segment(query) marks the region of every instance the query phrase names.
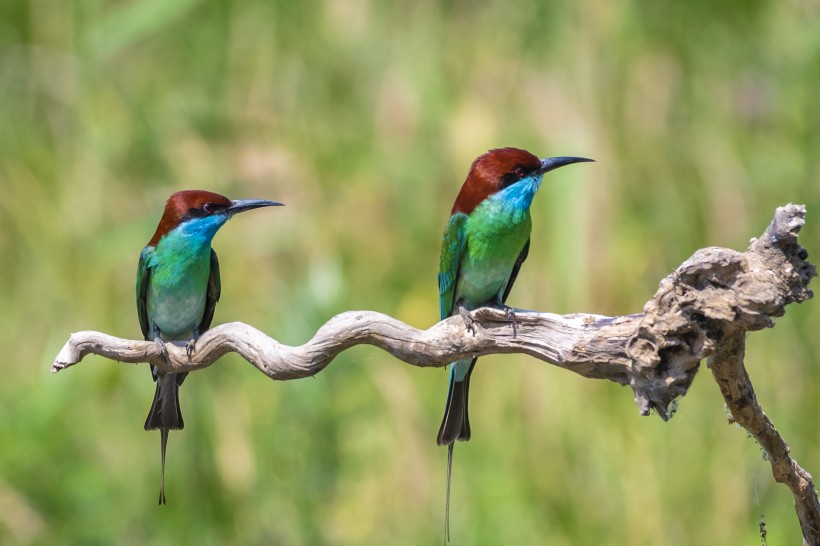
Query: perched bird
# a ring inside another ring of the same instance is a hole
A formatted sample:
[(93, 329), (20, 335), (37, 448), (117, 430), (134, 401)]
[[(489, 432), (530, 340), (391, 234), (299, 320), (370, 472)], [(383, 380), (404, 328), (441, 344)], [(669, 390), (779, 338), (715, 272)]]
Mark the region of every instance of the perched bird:
[[(197, 340), (211, 325), (216, 304), (221, 294), (219, 266), (216, 254), (211, 248), (211, 241), (218, 230), (235, 214), (262, 207), (283, 205), (277, 202), (264, 200), (231, 200), (219, 194), (200, 190), (189, 190), (172, 193), (165, 206), (164, 213), (152, 238), (140, 253), (136, 281), (136, 298), (138, 315), (144, 339), (156, 341), (167, 361), (168, 355), (164, 341), (187, 341), (186, 349), (189, 356), (193, 354)], [(188, 373), (165, 373), (154, 366), (151, 370), (156, 386), (154, 398), (144, 426), (145, 430), (160, 429), (162, 468), (159, 504), (165, 504), (164, 481), (165, 454), (169, 430), (183, 429), (184, 425), (179, 403), (178, 390)]]
[[(469, 311), (485, 306), (504, 308), (516, 333), (515, 314), (505, 303), (529, 250), (531, 227), (530, 205), (545, 173), (566, 165), (593, 160), (577, 157), (558, 157), (541, 159), (523, 149), (503, 148), (489, 151), (475, 160), (456, 199), (444, 231), (438, 277), (441, 321), (459, 312), (470, 331), (474, 327)], [(471, 435), (468, 413), (468, 394), (470, 377), (478, 358), (465, 358), (450, 364), (449, 390), (444, 415), (437, 439), (438, 445), (448, 445), (447, 488), (447, 502), (445, 526), (446, 539), (449, 535), (449, 502), (453, 444), (456, 440), (467, 441)]]

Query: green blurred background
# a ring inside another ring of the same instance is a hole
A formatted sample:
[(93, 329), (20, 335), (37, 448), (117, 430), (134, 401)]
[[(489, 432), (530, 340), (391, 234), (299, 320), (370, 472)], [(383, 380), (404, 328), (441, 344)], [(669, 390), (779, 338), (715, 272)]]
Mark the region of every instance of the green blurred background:
[[(290, 344), (304, 343), (330, 316), (348, 309), (376, 309), (423, 328), (437, 322), (437, 265), (441, 231), (472, 158), (495, 146), (522, 146), (540, 155), (585, 155), (598, 161), (549, 174), (533, 206), (533, 247), (509, 303), (542, 311), (617, 314), (638, 312), (662, 278), (699, 247), (717, 245), (741, 249), (765, 228), (778, 204), (807, 203), (809, 221), (800, 239), (815, 260), (820, 256), (820, 4), (819, 0), (643, 2), (573, 1), (329, 1), (6, 0), (0, 4), (0, 343), (4, 349), (0, 400), (0, 544), (436, 544), (442, 540), (446, 451), (434, 444), (448, 383), (445, 371), (412, 368), (369, 346), (348, 350), (317, 378), (274, 384), (234, 354), (190, 377), (181, 393), (187, 428), (169, 439), (168, 506), (158, 509), (159, 435), (141, 430), (154, 389), (146, 366), (118, 365), (95, 356), (55, 377), (48, 368), (70, 332), (89, 328), (138, 339), (133, 286), (138, 253), (153, 233), (167, 195), (181, 188), (204, 188), (239, 198), (270, 198), (287, 202), (286, 208), (254, 212), (233, 221), (214, 240), (222, 265), (223, 296), (214, 323), (243, 320)], [(472, 382), (473, 441), (456, 449), (453, 483), (453, 544), (649, 545), (758, 544), (758, 519), (764, 514), (771, 544), (798, 544), (801, 536), (787, 488), (774, 483), (760, 449), (742, 430), (727, 425), (721, 397), (705, 366), (672, 422), (639, 417), (630, 389), (585, 379), (522, 356), (484, 357)], [(750, 335), (747, 363), (761, 402), (806, 469), (820, 474), (820, 306), (813, 300), (790, 308), (774, 329)]]

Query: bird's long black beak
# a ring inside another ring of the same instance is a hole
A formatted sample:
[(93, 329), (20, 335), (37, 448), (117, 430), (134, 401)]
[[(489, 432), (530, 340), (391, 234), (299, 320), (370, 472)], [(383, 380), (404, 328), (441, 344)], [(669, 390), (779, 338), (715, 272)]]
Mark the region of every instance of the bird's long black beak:
[(559, 157), (555, 157), (543, 159), (541, 161), (541, 166), (538, 171), (539, 175), (570, 164), (582, 162), (594, 162), (593, 159), (578, 157), (561, 156)]
[(233, 215), (242, 212), (254, 209), (271, 206), (284, 206), (283, 203), (268, 200), (248, 199), (242, 200), (233, 200), (230, 206), (225, 210), (228, 214)]

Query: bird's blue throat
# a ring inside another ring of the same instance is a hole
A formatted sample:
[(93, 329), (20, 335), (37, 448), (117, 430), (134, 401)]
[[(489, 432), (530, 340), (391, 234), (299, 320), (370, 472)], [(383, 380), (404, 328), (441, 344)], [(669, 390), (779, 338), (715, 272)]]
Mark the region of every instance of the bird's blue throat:
[(534, 176), (530, 176), (519, 181), (490, 196), (489, 200), (499, 201), (507, 207), (519, 210), (528, 210), (531, 205), (533, 197), (539, 188), (544, 174), (539, 174)]
[(179, 225), (172, 231), (177, 231), (183, 236), (190, 239), (195, 245), (197, 243), (209, 245), (211, 241), (217, 232), (228, 220), (230, 216), (223, 214), (216, 214), (187, 220)]
[(191, 331), (201, 320), (204, 311), (206, 287), (210, 273), (210, 247), (212, 238), (229, 217), (223, 214), (187, 220), (172, 230), (161, 239), (149, 257), (149, 264), (154, 268), (147, 299), (148, 313), (152, 320), (167, 338), (188, 338)]
[(230, 217), (223, 215), (216, 215), (206, 217), (191, 219), (182, 223), (160, 239), (155, 251), (152, 265), (162, 265), (156, 257), (163, 256), (169, 256), (176, 260), (187, 261), (205, 257), (209, 259), (211, 242), (217, 231)]

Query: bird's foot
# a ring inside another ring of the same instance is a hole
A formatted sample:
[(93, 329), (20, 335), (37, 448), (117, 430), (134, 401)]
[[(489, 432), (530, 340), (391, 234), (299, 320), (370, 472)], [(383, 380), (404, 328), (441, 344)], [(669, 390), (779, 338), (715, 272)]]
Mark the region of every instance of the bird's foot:
[(154, 338), (154, 341), (158, 346), (163, 357), (165, 362), (167, 363), (170, 361), (170, 357), (167, 348), (164, 343), (159, 336)]
[(464, 305), (458, 304), (458, 310), (459, 314), (463, 320), (468, 333), (475, 334), (476, 330), (475, 326), (476, 322), (470, 315), (470, 311), (463, 306)]
[(493, 300), (493, 306), (502, 310), (505, 312), (505, 318), (510, 321), (512, 326), (513, 332), (513, 338), (517, 338), (517, 322), (516, 317), (515, 308), (507, 306), (507, 305), (499, 300)]
[(190, 360), (196, 349), (196, 344), (200, 336), (199, 328), (195, 328), (192, 333), (192, 338), (187, 342), (186, 347), (186, 354)]
[(510, 321), (511, 321), (513, 333), (514, 340), (517, 336), (517, 323), (516, 318), (515, 309), (511, 307), (506, 307), (505, 312), (505, 317)]

